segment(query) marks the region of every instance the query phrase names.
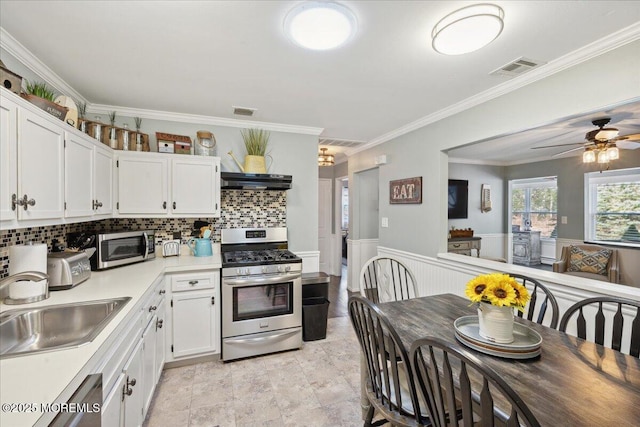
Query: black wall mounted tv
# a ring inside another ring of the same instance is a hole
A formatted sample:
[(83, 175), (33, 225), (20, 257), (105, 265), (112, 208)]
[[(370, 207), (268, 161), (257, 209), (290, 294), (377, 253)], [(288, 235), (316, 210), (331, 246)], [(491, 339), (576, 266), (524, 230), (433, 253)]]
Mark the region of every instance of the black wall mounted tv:
[(448, 219), (464, 219), (468, 218), (468, 180), (462, 180), (448, 179)]

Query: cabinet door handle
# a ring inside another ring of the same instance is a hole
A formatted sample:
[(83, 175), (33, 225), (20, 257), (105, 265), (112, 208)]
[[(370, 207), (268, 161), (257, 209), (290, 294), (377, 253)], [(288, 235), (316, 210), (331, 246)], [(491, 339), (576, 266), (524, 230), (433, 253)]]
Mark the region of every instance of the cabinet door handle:
[(14, 212), (19, 204), (17, 194), (13, 193), (11, 197), (11, 210)]
[(159, 293), (161, 295), (165, 294), (166, 292), (166, 290), (162, 289), (164, 290), (160, 290)]
[(460, 247), (460, 244), (454, 244), (452, 245), (456, 248)]
[(176, 206), (176, 202), (173, 202), (172, 207), (175, 211), (177, 204)]
[(135, 386), (137, 381), (136, 380), (135, 378), (132, 378), (130, 381), (129, 378), (127, 378), (127, 386)]
[(149, 312), (151, 312), (157, 310), (157, 306), (150, 306), (149, 308)]
[(211, 304), (214, 305), (215, 305), (215, 298), (213, 295), (211, 298)]
[(167, 203), (168, 202), (164, 201), (162, 206), (164, 210), (165, 209), (167, 208)]
[(95, 202), (97, 202), (96, 204), (97, 208), (103, 207), (103, 203), (98, 201)]
[(27, 195), (25, 194), (22, 198), (17, 200), (17, 204), (20, 206), (23, 206), (24, 210), (28, 210), (28, 206), (35, 206), (36, 202), (34, 198), (28, 199)]
[(189, 281), (188, 283), (193, 286), (199, 283), (199, 281), (197, 280), (191, 280), (193, 281)]
[(131, 396), (133, 392), (134, 391), (130, 388), (127, 388), (125, 392), (124, 393), (129, 396)]
[(161, 329), (163, 325), (163, 319), (158, 319), (156, 323), (156, 330), (159, 329)]

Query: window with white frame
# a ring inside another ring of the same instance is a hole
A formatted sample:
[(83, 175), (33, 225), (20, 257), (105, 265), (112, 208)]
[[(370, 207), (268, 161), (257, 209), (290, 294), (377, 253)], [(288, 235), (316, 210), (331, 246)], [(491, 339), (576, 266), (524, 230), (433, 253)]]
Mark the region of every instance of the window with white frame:
[(585, 240), (604, 243), (615, 243), (640, 247), (640, 168), (588, 173), (585, 174)]
[(557, 181), (556, 177), (544, 177), (542, 178), (536, 178), (517, 180), (512, 180), (511, 203), (511, 224), (514, 229), (526, 230), (529, 229), (541, 232), (541, 238), (557, 238)]

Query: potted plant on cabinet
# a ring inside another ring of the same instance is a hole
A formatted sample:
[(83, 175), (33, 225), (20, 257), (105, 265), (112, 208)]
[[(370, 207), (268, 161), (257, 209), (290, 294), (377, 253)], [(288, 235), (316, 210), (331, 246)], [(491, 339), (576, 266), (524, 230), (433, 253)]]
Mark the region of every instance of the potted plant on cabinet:
[(242, 130), (241, 133), (247, 153), (245, 158), (243, 167), (234, 156), (232, 151), (227, 152), (238, 165), (242, 172), (247, 173), (266, 173), (268, 168), (265, 161), (265, 157), (270, 157), (272, 162), (274, 161), (266, 151), (270, 137), (270, 132), (262, 129), (251, 128)]
[(55, 91), (51, 89), (43, 82), (33, 82), (26, 81), (26, 93), (21, 95), (23, 98), (57, 118), (63, 121), (69, 108), (56, 104), (54, 101), (55, 97)]

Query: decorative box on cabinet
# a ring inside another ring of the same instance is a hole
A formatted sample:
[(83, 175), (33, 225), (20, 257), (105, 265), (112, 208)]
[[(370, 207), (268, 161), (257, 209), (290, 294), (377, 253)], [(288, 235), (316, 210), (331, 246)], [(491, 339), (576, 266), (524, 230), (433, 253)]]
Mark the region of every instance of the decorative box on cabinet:
[(457, 238), (452, 238), (448, 239), (448, 252), (471, 256), (473, 248), (476, 250), (476, 256), (479, 257), (480, 256), (481, 242), (481, 237), (461, 237)]
[(541, 250), (540, 231), (535, 231), (525, 231), (513, 232), (513, 263), (528, 266), (541, 264)]

